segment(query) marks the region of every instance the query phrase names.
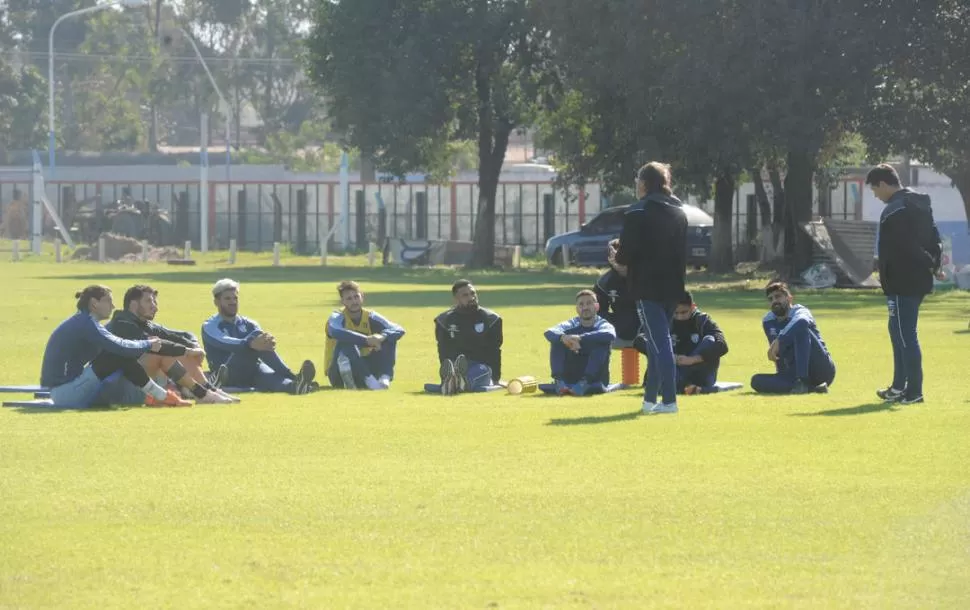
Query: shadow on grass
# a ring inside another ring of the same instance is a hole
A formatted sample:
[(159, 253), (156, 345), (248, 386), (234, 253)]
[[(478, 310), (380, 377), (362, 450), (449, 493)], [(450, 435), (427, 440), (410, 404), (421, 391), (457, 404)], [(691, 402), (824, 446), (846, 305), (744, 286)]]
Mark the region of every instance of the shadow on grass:
[(135, 407), (121, 406), (87, 407), (81, 408), (75, 407), (31, 406), (24, 406), (20, 407), (6, 407), (20, 414), (28, 415), (61, 413), (78, 413), (97, 412), (99, 413), (121, 411), (127, 411)]
[(970, 329), (961, 329), (963, 330), (959, 330), (953, 331), (953, 334), (970, 334)]
[(551, 419), (544, 425), (551, 426), (567, 426), (604, 424), (636, 420), (640, 414), (640, 410), (636, 411), (603, 416), (587, 416), (575, 418), (557, 418)]
[(893, 403), (879, 402), (844, 408), (826, 410), (810, 413), (795, 413), (789, 414), (789, 416), (796, 417), (837, 416), (844, 416), (861, 415), (880, 412), (896, 410)]
[(444, 289), (449, 288), (451, 283), (460, 278), (468, 279), (477, 284), (499, 283), (503, 285), (523, 285), (548, 284), (561, 285), (592, 284), (599, 275), (591, 272), (554, 271), (543, 269), (525, 269), (506, 271), (468, 271), (458, 268), (345, 267), (300, 266), (275, 268), (268, 266), (241, 266), (198, 270), (175, 270), (132, 272), (130, 267), (123, 273), (113, 273), (107, 268), (104, 272), (63, 276), (45, 276), (37, 279), (72, 279), (83, 281), (126, 280), (210, 284), (223, 277), (230, 277), (240, 282), (267, 283), (300, 283), (339, 282), (346, 279), (353, 279), (357, 281), (397, 284), (430, 283), (441, 283)]

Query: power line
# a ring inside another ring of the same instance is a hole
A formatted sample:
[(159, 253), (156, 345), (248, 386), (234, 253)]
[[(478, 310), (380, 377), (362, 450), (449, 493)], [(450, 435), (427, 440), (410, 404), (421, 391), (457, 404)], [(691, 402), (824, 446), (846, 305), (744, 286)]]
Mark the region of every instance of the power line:
[[(120, 55), (101, 53), (57, 52), (55, 49), (55, 61), (66, 60), (129, 62), (151, 62), (157, 59), (150, 56), (130, 55)], [(301, 63), (299, 59), (293, 58), (266, 58), (203, 56), (206, 63), (228, 63), (278, 65), (289, 65)], [(48, 53), (37, 51), (0, 51), (0, 56), (15, 57), (27, 57), (35, 59), (48, 59)], [(194, 56), (175, 56), (162, 54), (159, 58), (173, 63), (186, 64), (196, 64), (199, 60)]]

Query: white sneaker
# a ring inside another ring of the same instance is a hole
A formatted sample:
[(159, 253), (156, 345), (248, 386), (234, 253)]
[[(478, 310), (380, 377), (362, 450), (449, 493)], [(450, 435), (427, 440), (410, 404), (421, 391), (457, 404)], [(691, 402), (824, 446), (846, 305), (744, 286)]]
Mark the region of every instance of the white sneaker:
[[(220, 389), (215, 392), (224, 397), (233, 403), (239, 403), (242, 401), (239, 397), (229, 394), (225, 392)], [(210, 393), (212, 392), (210, 389)]]
[(677, 413), (679, 410), (677, 405), (674, 401), (674, 403), (657, 403), (649, 413), (656, 414), (660, 414)]
[(338, 369), (345, 389), (357, 389), (355, 383), (351, 364), (349, 360), (345, 355), (341, 354), (337, 359)]
[(649, 414), (653, 412), (657, 405), (656, 403), (650, 402), (643, 400), (641, 412), (643, 414)]
[(373, 375), (368, 375), (364, 380), (365, 384), (369, 390), (382, 390), (387, 388), (380, 383)]
[(196, 399), (196, 404), (229, 404), (233, 402), (230, 399), (215, 392), (209, 391), (201, 398)]
[(391, 384), (391, 380), (388, 375), (383, 375), (377, 380), (384, 389), (389, 389)]

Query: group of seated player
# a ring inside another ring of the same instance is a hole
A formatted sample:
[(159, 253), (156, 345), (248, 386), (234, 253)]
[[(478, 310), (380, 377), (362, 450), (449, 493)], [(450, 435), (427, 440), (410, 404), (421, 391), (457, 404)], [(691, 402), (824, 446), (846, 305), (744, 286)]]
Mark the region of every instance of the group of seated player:
[[(189, 397), (200, 403), (235, 403), (240, 399), (225, 390), (233, 387), (301, 395), (319, 389), (314, 363), (306, 359), (296, 373), (278, 355), (276, 338), (253, 320), (239, 314), (239, 283), (223, 278), (211, 288), (217, 312), (202, 324), (202, 343), (191, 333), (172, 330), (153, 322), (158, 311), (158, 291), (141, 284), (126, 290), (122, 309), (114, 311), (111, 289), (97, 284), (77, 293), (77, 313), (58, 325), (48, 341), (43, 358), (41, 385), (49, 388), (54, 405), (145, 404), (151, 406), (190, 406)], [(544, 334), (550, 345), (551, 386), (556, 394), (580, 396), (602, 393), (609, 390), (611, 350), (626, 346), (647, 353), (635, 302), (628, 296), (623, 267), (611, 259), (611, 268), (591, 288), (578, 291), (575, 305), (577, 316), (549, 328)], [(453, 307), (434, 318), (440, 382), (424, 389), (445, 395), (484, 391), (498, 387), (502, 369), (503, 325), (499, 314), (480, 306), (476, 287), (466, 279), (452, 284)], [(403, 328), (364, 306), (364, 295), (356, 281), (344, 281), (337, 287), (342, 307), (327, 319), (324, 368), (333, 388), (379, 390), (388, 389), (394, 377), (398, 341), (406, 334)], [(750, 386), (759, 393), (800, 393), (825, 391), (834, 379), (835, 366), (808, 308), (792, 303), (792, 294), (784, 283), (773, 283), (765, 290), (771, 306), (762, 323), (769, 344), (768, 357), (775, 365), (776, 373), (753, 375)], [(716, 391), (718, 368), (729, 347), (722, 332), (711, 316), (699, 309), (688, 291), (675, 308), (669, 336), (677, 362), (677, 391), (688, 395)], [(204, 360), (211, 372), (203, 372)]]

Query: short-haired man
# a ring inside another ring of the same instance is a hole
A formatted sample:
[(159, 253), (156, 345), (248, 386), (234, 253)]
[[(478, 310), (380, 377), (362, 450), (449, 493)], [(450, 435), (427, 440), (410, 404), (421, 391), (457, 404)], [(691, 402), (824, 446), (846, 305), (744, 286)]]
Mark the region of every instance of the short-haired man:
[(359, 285), (352, 281), (342, 281), (337, 288), (343, 308), (331, 314), (326, 325), (325, 367), (332, 386), (336, 388), (356, 389), (363, 386), (371, 390), (388, 389), (393, 379), (397, 342), (406, 334), (402, 327), (388, 320), (376, 312), (363, 307), (364, 297)]
[(560, 395), (582, 396), (595, 393), (602, 393), (609, 384), (609, 363), (612, 344), (616, 337), (616, 332), (612, 324), (598, 315), (599, 305), (593, 291), (586, 289), (577, 292), (575, 309), (578, 315), (545, 331), (544, 336), (551, 343), (550, 360), (553, 380)]
[(608, 249), (608, 262), (611, 268), (596, 280), (593, 288), (599, 305), (598, 315), (612, 324), (616, 332), (617, 339), (631, 345), (636, 338), (640, 327), (640, 321), (637, 311), (636, 300), (632, 297), (627, 280), (627, 267), (616, 262), (615, 255), (619, 245), (619, 240), (615, 239), (610, 242)]
[(226, 278), (217, 281), (211, 289), (218, 312), (203, 323), (202, 332), (203, 343), (210, 369), (214, 371), (224, 364), (228, 369), (227, 385), (241, 387), (252, 387), (261, 392), (285, 392), (293, 394), (306, 394), (315, 388), (312, 384), (315, 374), (315, 367), (311, 361), (305, 359), (298, 374), (291, 371), (276, 352), (276, 339), (270, 333), (263, 331), (255, 321), (238, 314), (239, 294), (239, 282)]
[(440, 366), (441, 392), (444, 396), (466, 392), (483, 391), (488, 387), (498, 383), (501, 373), (501, 349), (503, 342), (502, 319), (498, 314), (479, 305), (477, 290), (469, 280), (461, 279), (452, 284), (454, 306), (435, 317), (435, 334)]
[(813, 392), (826, 392), (834, 379), (836, 370), (834, 362), (821, 336), (811, 312), (804, 306), (792, 303), (793, 297), (787, 285), (781, 281), (769, 284), (765, 291), (770, 303), (771, 310), (763, 317), (763, 328), (769, 344), (768, 359), (776, 364), (776, 374), (755, 374), (751, 380), (751, 386), (756, 392), (776, 394), (803, 394)]
[(193, 394), (198, 404), (222, 404), (238, 402), (238, 399), (220, 391), (209, 382), (201, 368), (205, 355), (195, 336), (190, 332), (172, 330), (154, 322), (158, 309), (158, 291), (147, 285), (136, 285), (126, 291), (123, 301), (123, 309), (115, 310), (110, 321), (106, 326), (108, 330), (117, 336), (125, 339), (138, 340), (156, 337), (184, 347), (186, 351), (183, 356), (160, 357), (163, 361), (158, 363), (161, 373), (157, 379), (161, 385), (166, 384), (166, 377)]
[[(111, 290), (103, 285), (92, 285), (75, 294), (77, 312), (62, 322), (52, 333), (45, 348), (41, 374), (41, 385), (49, 388), (53, 404), (60, 406), (80, 406), (119, 404), (145, 404), (149, 406), (191, 406), (188, 402), (154, 382), (140, 362), (149, 354), (175, 355), (184, 353), (184, 349), (157, 338), (134, 341), (119, 338), (100, 323), (110, 316), (114, 307)], [(98, 358), (102, 354), (109, 354), (111, 358)]]
[(729, 351), (724, 334), (712, 317), (698, 308), (690, 291), (686, 291), (674, 309), (670, 332), (677, 366), (677, 387), (679, 393), (698, 394), (710, 391), (716, 384), (720, 359)]
[(889, 164), (880, 164), (868, 173), (866, 180), (875, 196), (886, 204), (881, 214), (877, 232), (877, 250), (880, 283), (887, 300), (889, 316), (889, 327), (893, 356), (893, 381), (888, 387), (877, 391), (877, 395), (885, 401), (912, 404), (923, 402), (923, 382), (922, 355), (917, 332), (919, 312), (922, 301), (933, 289), (933, 278), (941, 267), (942, 249), (940, 236), (934, 220), (929, 196), (901, 186), (897, 171)]

